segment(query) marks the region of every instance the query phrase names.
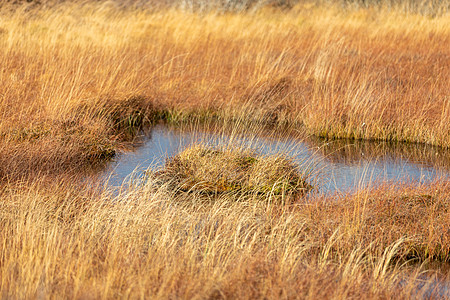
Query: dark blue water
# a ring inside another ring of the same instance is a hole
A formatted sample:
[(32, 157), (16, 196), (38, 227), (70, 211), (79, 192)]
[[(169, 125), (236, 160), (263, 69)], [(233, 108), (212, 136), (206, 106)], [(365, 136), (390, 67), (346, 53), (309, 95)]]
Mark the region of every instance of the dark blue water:
[[(362, 146), (355, 143), (329, 142), (307, 139), (302, 139), (290, 137), (276, 138), (265, 136), (256, 137), (248, 135), (217, 133), (199, 130), (189, 131), (173, 130), (164, 125), (157, 125), (152, 130), (141, 146), (128, 153), (120, 154), (108, 169), (105, 176), (109, 178), (109, 184), (115, 186), (121, 185), (132, 173), (134, 178), (142, 175), (145, 170), (162, 168), (167, 158), (176, 154), (194, 143), (203, 143), (215, 147), (219, 145), (229, 145), (250, 148), (261, 154), (276, 154), (281, 152), (289, 156), (298, 164), (300, 168), (310, 175), (310, 180), (320, 193), (348, 192), (360, 188), (369, 187), (384, 182), (410, 182), (423, 183), (430, 182), (438, 178), (450, 179), (449, 168), (440, 168), (439, 161), (450, 161), (450, 155), (445, 152), (438, 152), (434, 149), (426, 149), (419, 145), (417, 147), (409, 145), (407, 150), (387, 147), (382, 144), (373, 143)], [(411, 154), (409, 152), (420, 152)]]

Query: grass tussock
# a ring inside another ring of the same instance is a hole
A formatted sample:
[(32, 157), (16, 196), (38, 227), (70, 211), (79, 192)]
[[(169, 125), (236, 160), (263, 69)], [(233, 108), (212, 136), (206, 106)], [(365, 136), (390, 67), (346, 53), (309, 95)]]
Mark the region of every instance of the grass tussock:
[(8, 126), (0, 136), (0, 179), (16, 179), (43, 174), (79, 173), (87, 169), (92, 169), (115, 156), (118, 150), (130, 143), (139, 131), (152, 123), (157, 113), (155, 108), (149, 103), (138, 97), (132, 97), (124, 100), (106, 101), (101, 103), (92, 108), (92, 104), (82, 103), (72, 109), (69, 116), (63, 120), (30, 120), (31, 123)]
[(281, 155), (275, 156), (263, 156), (252, 153), (248, 150), (230, 149), (217, 150), (203, 145), (196, 145), (181, 152), (168, 160), (163, 170), (158, 171), (151, 176), (162, 184), (168, 184), (172, 189), (187, 192), (198, 192), (202, 194), (215, 195), (227, 192), (238, 198), (255, 193), (257, 194), (274, 195), (282, 201), (294, 201), (307, 192), (312, 188), (307, 182), (307, 175), (301, 173), (297, 166), (287, 158)]
[(114, 194), (105, 191), (84, 189), (62, 182), (47, 184), (25, 182), (1, 189), (0, 238), (0, 289), (3, 297), (86, 298), (194, 298), (302, 298), (306, 299), (329, 298), (401, 298), (421, 297), (442, 298), (448, 293), (438, 285), (447, 275), (443, 269), (437, 274), (417, 265), (413, 268), (402, 263), (408, 258), (444, 262), (449, 260), (449, 242), (447, 233), (449, 221), (448, 182), (443, 182), (418, 190), (407, 188), (389, 187), (344, 199), (298, 203), (294, 205), (281, 205), (270, 202), (266, 195), (260, 195), (259, 202), (236, 201), (228, 195), (208, 203), (198, 201), (198, 194), (189, 194), (191, 201), (174, 201), (173, 190), (162, 188), (155, 190), (152, 182), (144, 182)]

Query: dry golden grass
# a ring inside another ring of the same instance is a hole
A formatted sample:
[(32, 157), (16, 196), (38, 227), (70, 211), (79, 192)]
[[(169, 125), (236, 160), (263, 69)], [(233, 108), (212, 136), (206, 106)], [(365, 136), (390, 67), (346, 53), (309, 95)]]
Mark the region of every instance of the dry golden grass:
[(273, 200), (281, 203), (295, 201), (313, 188), (307, 181), (309, 174), (298, 167), (290, 160), (281, 154), (268, 156), (259, 155), (247, 149), (240, 149), (236, 146), (220, 147), (213, 148), (202, 144), (198, 144), (186, 149), (168, 160), (163, 169), (148, 175), (161, 185), (168, 185), (174, 190), (182, 192), (194, 192), (208, 196), (216, 196), (220, 194), (229, 193), (229, 197), (244, 199), (256, 194), (261, 198), (261, 194), (272, 195)]
[(88, 1), (39, 6), (1, 5), (0, 16), (0, 297), (5, 298), (282, 298), (394, 298), (449, 297), (429, 284), (421, 288), (416, 281), (425, 267), (404, 265), (405, 261), (449, 263), (449, 181), (421, 187), (390, 186), (345, 197), (313, 198), (285, 205), (272, 201), (272, 193), (256, 193), (244, 199), (220, 192), (207, 202), (197, 193), (179, 194), (167, 185), (155, 187), (154, 179), (135, 183), (116, 192), (79, 184), (79, 172), (112, 155), (132, 140), (139, 129), (160, 118), (170, 122), (218, 120), (224, 123), (238, 122), (289, 127), (325, 137), (420, 142), (449, 148), (450, 144), (449, 56), (450, 22), (446, 11), (432, 17), (379, 7), (364, 9), (343, 9), (336, 5), (301, 3), (287, 11), (269, 7), (243, 13), (188, 12), (177, 9), (150, 10)]
[(411, 267), (402, 263), (408, 258), (443, 262), (449, 260), (449, 182), (417, 189), (391, 187), (372, 192), (366, 191), (347, 199), (329, 199), (283, 206), (270, 202), (265, 195), (250, 201), (241, 201), (225, 196), (217, 196), (216, 201), (206, 203), (191, 193), (189, 201), (178, 201), (174, 190), (162, 188), (155, 190), (152, 182), (143, 182), (113, 195), (108, 191), (83, 189), (60, 181), (50, 185), (36, 182), (11, 185), (1, 190), (0, 237), (0, 288), (2, 297), (9, 298), (207, 298), (220, 299), (253, 298), (303, 298), (307, 299), (330, 298), (422, 298), (428, 290), (433, 298), (443, 297), (432, 283), (433, 273), (428, 271), (428, 284), (421, 288), (416, 281), (427, 268), (416, 265)]
[[(75, 157), (101, 157), (121, 146), (122, 132), (110, 129), (116, 127), (108, 107), (125, 107), (130, 99), (140, 99), (136, 107), (143, 118), (163, 118), (173, 123), (195, 117), (201, 119), (242, 120), (264, 124), (288, 124), (317, 135), (333, 138), (353, 138), (419, 142), (449, 147), (450, 109), (449, 94), (450, 68), (449, 63), (450, 24), (447, 11), (433, 17), (378, 8), (344, 10), (335, 5), (300, 4), (288, 11), (266, 8), (241, 14), (192, 13), (176, 9), (150, 10), (120, 7), (113, 3), (70, 2), (51, 6), (2, 6), (0, 13), (0, 128), (2, 153), (27, 152), (29, 148), (42, 148), (29, 156), (38, 155), (49, 147), (61, 150), (62, 165), (77, 165)], [(149, 107), (153, 108), (149, 115), (141, 114)], [(3, 166), (8, 159), (9, 154), (2, 158)], [(90, 149), (85, 150), (85, 144), (93, 144)], [(42, 158), (44, 162), (54, 158)], [(128, 118), (125, 110), (123, 120)]]

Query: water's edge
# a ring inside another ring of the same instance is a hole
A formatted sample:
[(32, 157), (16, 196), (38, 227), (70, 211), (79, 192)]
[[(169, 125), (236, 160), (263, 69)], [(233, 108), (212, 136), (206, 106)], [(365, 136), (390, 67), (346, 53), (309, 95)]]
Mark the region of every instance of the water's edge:
[(273, 154), (281, 152), (289, 156), (298, 164), (300, 168), (309, 170), (312, 175), (310, 179), (320, 193), (348, 192), (360, 188), (364, 188), (382, 182), (407, 182), (426, 183), (441, 178), (450, 179), (450, 152), (421, 145), (399, 144), (392, 145), (381, 142), (335, 141), (326, 141), (315, 138), (302, 138), (289, 136), (275, 137), (268, 135), (258, 136), (227, 133), (215, 133), (205, 130), (188, 130), (172, 129), (165, 125), (160, 124), (152, 128), (142, 144), (131, 152), (120, 154), (103, 173), (103, 177), (108, 179), (108, 184), (114, 186), (120, 185), (131, 175), (140, 177), (147, 168), (155, 169), (162, 168), (167, 158), (173, 156), (186, 147), (195, 143), (205, 143), (213, 147), (220, 145), (229, 145), (249, 147), (262, 154)]

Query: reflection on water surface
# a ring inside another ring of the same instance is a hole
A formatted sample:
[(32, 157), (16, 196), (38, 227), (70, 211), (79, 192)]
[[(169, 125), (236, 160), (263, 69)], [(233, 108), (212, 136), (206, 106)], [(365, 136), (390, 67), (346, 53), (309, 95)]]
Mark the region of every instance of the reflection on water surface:
[(261, 154), (274, 154), (281, 151), (290, 156), (299, 164), (300, 168), (309, 168), (312, 173), (311, 179), (320, 193), (347, 192), (360, 187), (365, 187), (381, 182), (392, 181), (425, 183), (441, 177), (450, 178), (450, 154), (446, 151), (424, 145), (410, 144), (393, 144), (376, 142), (340, 141), (326, 141), (315, 138), (301, 138), (289, 136), (278, 138), (274, 134), (252, 135), (225, 133), (213, 133), (209, 131), (195, 130), (175, 130), (163, 125), (157, 125), (151, 131), (147, 140), (139, 147), (129, 153), (121, 154), (109, 168), (106, 173), (109, 178), (109, 185), (119, 185), (132, 173), (139, 176), (149, 167), (155, 169), (162, 167), (167, 157), (172, 156), (191, 144), (200, 142), (215, 146), (224, 144), (228, 145), (250, 147)]

